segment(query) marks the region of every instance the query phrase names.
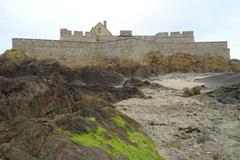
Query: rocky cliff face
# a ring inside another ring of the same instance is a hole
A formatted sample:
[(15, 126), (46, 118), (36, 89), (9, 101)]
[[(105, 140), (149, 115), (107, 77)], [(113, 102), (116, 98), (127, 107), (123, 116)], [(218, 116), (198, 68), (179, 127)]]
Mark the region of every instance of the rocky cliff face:
[[(36, 60), (28, 57), (18, 51), (8, 51), (0, 57), (0, 159), (7, 160), (26, 160), (30, 159), (47, 160), (60, 159), (73, 160), (97, 160), (101, 159), (108, 160), (157, 160), (164, 159), (159, 155), (157, 147), (153, 141), (144, 133), (138, 123), (124, 115), (116, 111), (110, 102), (114, 102), (133, 97), (144, 97), (143, 93), (133, 86), (114, 87), (124, 82), (121, 75), (103, 69), (89, 68), (85, 70), (75, 70), (62, 66), (55, 61), (49, 60)], [(104, 77), (93, 76), (97, 73), (103, 73)], [(105, 83), (109, 81), (113, 83)]]

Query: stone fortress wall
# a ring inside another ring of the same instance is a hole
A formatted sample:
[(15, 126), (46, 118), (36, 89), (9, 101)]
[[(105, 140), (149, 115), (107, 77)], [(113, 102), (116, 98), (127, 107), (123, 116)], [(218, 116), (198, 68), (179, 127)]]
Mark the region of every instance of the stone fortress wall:
[[(230, 57), (230, 51), (226, 41), (214, 42), (194, 42), (194, 34), (192, 31), (182, 32), (162, 32), (152, 36), (138, 36), (132, 35), (132, 32), (127, 30), (121, 31), (119, 36), (108, 35), (110, 32), (106, 30), (108, 34), (104, 35), (102, 32), (100, 36), (96, 31), (93, 32), (85, 32), (85, 34), (81, 31), (75, 31), (73, 32), (66, 29), (60, 29), (60, 40), (48, 40), (32, 39), (12, 38), (12, 48), (22, 50), (28, 54), (41, 58), (53, 58), (59, 60), (59, 61), (68, 65), (87, 64), (94, 63), (98, 57), (114, 58), (117, 57), (121, 59), (131, 59), (139, 61), (144, 57), (144, 55), (150, 52), (159, 52), (165, 55), (170, 55), (178, 53), (185, 53), (202, 56), (219, 56), (229, 60)], [(100, 23), (95, 26), (95, 31), (97, 27), (106, 27), (106, 21), (104, 25)], [(101, 32), (105, 30), (97, 30)]]

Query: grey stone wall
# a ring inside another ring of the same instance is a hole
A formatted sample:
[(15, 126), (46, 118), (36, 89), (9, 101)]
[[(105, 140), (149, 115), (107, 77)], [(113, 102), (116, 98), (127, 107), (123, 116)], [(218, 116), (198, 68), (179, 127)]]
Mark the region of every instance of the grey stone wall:
[(96, 43), (82, 42), (72, 41), (68, 41), (46, 40), (24, 39), (13, 39), (12, 42), (12, 48), (17, 49), (19, 49), (25, 52), (31, 56), (44, 59), (45, 58), (51, 58), (59, 60), (59, 61), (68, 65), (75, 64), (88, 64), (93, 63), (96, 58), (97, 54), (97, 52), (96, 54), (97, 48)]
[(111, 41), (105, 37), (108, 40), (104, 41), (104, 40), (96, 42), (69, 41), (46, 40), (32, 39), (24, 39), (14, 38), (12, 41), (12, 48), (22, 50), (31, 56), (35, 56), (39, 58), (53, 58), (59, 60), (59, 61), (68, 65), (85, 64), (90, 64), (94, 63), (96, 59), (100, 56), (109, 57), (118, 57), (123, 59), (126, 58), (130, 58), (134, 60), (141, 60), (146, 53), (153, 51), (158, 51), (163, 54), (168, 55), (179, 53), (185, 53), (202, 56), (219, 56), (229, 60), (230, 56), (230, 51), (227, 45), (227, 42), (192, 42), (170, 43), (160, 43), (155, 40), (150, 40), (150, 36), (146, 41), (146, 38), (135, 38), (137, 37), (119, 39), (118, 37)]

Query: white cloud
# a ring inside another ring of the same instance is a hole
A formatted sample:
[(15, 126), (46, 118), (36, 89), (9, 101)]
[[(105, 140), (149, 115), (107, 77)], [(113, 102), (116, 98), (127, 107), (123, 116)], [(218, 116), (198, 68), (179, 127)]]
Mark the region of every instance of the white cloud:
[(5, 42), (0, 44), (1, 52), (11, 45), (9, 43), (10, 36), (19, 37), (25, 37), (58, 39), (59, 33), (59, 28), (67, 28), (75, 30), (88, 30), (99, 21), (107, 20), (109, 28), (114, 34), (118, 34), (120, 29), (132, 29), (135, 34), (153, 34), (162, 31), (194, 30), (196, 34), (196, 40), (228, 40), (232, 51), (232, 58), (240, 57), (240, 46), (238, 42), (240, 31), (240, 4), (239, 0), (225, 0), (221, 1), (217, 0), (134, 0), (122, 0), (120, 1), (108, 0), (25, 0), (0, 0), (0, 40)]

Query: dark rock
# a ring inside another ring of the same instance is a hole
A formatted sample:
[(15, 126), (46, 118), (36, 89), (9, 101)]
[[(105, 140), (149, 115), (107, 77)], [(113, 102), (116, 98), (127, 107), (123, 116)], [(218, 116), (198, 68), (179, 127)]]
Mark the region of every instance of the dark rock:
[(184, 131), (186, 133), (191, 133), (195, 132), (200, 133), (201, 132), (199, 128), (195, 127), (194, 127), (188, 126), (190, 127), (183, 127), (185, 128), (179, 127), (179, 131)]
[(157, 74), (154, 75), (152, 72), (151, 68), (149, 66), (147, 67), (139, 67), (133, 74), (134, 77), (144, 78), (148, 78), (152, 76), (157, 76), (155, 75)]
[(125, 81), (123, 85), (123, 86), (128, 87), (138, 87), (149, 86), (152, 84), (148, 81), (144, 81), (137, 79), (133, 77), (131, 77), (131, 78)]
[(79, 75), (77, 71), (71, 70), (71, 69), (60, 64), (55, 60), (37, 60), (27, 57), (16, 61), (6, 56), (2, 56), (0, 59), (0, 76), (5, 76), (3, 77), (11, 78), (23, 76), (33, 76), (44, 77), (50, 79), (58, 80), (73, 81), (76, 79), (79, 79)]
[(88, 160), (96, 160), (100, 158), (108, 160), (112, 160), (114, 158), (97, 148), (87, 148), (80, 145), (74, 143), (69, 139), (63, 135), (54, 132), (57, 127), (54, 123), (52, 126), (50, 121), (45, 122), (45, 125), (37, 122), (37, 119), (26, 119), (26, 120), (18, 122), (18, 120), (16, 125), (10, 123), (10, 124), (6, 126), (9, 129), (8, 132), (4, 132), (0, 131), (1, 132), (0, 141), (0, 158), (4, 159), (13, 160), (28, 160), (35, 159), (42, 160), (65, 159)]
[[(55, 82), (51, 80), (41, 79), (37, 77), (27, 77), (11, 78), (7, 79), (7, 78), (0, 77), (0, 92), (6, 96), (0, 98), (0, 120), (8, 120), (18, 115), (23, 115), (29, 117), (39, 117), (44, 116), (51, 117), (57, 114), (63, 114), (61, 113), (71, 112), (71, 106), (79, 99), (80, 101), (80, 93), (78, 93), (73, 90), (69, 89), (68, 85), (63, 83)], [(75, 97), (78, 96), (78, 98)]]
[(144, 87), (148, 87), (154, 89), (160, 88), (162, 89), (167, 88), (159, 84), (155, 83), (150, 83), (150, 82), (145, 80), (145, 81), (132, 77), (128, 79), (124, 82), (123, 87), (135, 87), (139, 88)]
[(207, 94), (207, 95), (216, 99), (220, 102), (226, 104), (239, 104), (240, 102), (240, 84), (237, 84), (233, 85), (223, 86), (216, 89), (215, 90), (208, 93)]
[(213, 76), (208, 77), (195, 80), (195, 81), (207, 84), (208, 88), (212, 89), (216, 89), (216, 87), (226, 86), (238, 84), (240, 81), (240, 72), (235, 72), (237, 73), (226, 73)]
[(164, 123), (157, 123), (153, 121), (152, 121), (148, 123), (150, 124), (148, 125), (155, 126), (166, 126), (166, 124)]
[(91, 96), (96, 96), (101, 98), (107, 101), (112, 102), (116, 102), (124, 99), (135, 98), (133, 97), (142, 98), (146, 97), (144, 95), (138, 88), (134, 87), (127, 86), (119, 87), (114, 87), (102, 85), (90, 85), (76, 84), (72, 84), (73, 88), (77, 89), (78, 91)]
[(95, 67), (89, 67), (82, 69), (80, 72), (81, 80), (87, 84), (92, 85), (97, 85), (114, 86), (118, 86), (122, 85), (122, 84), (124, 80), (122, 75), (116, 72), (108, 70), (103, 68)]

